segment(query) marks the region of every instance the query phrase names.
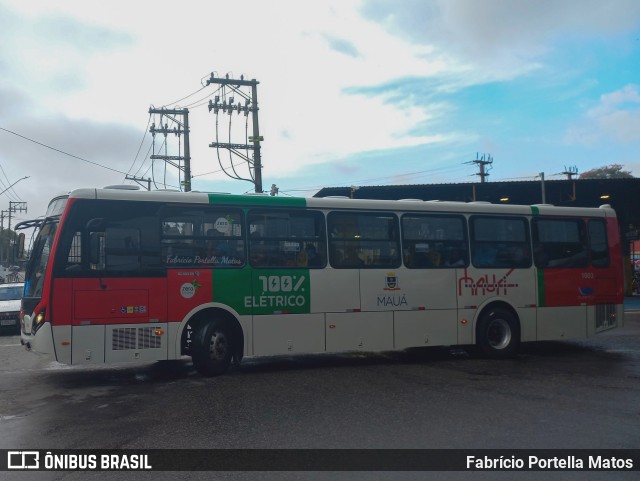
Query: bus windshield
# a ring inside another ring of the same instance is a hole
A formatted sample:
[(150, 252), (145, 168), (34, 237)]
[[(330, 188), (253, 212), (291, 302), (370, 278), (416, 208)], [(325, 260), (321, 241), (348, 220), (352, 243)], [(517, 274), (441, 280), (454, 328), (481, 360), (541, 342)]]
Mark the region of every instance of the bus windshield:
[(49, 204), (44, 219), (38, 219), (21, 223), (22, 227), (16, 226), (16, 229), (34, 227), (38, 228), (37, 236), (33, 244), (26, 268), (25, 279), (24, 298), (41, 298), (44, 284), (44, 279), (55, 234), (61, 217), (67, 202), (68, 195), (61, 195), (51, 200)]
[(56, 218), (54, 219), (47, 219), (42, 225), (34, 243), (26, 271), (24, 297), (33, 298), (42, 296), (45, 274), (55, 233), (60, 219)]

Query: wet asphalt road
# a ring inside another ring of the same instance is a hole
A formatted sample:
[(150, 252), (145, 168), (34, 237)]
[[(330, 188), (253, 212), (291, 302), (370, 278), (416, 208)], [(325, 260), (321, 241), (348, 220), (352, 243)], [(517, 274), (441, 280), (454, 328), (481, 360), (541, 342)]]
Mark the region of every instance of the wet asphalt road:
[[(197, 374), (189, 361), (103, 368), (70, 368), (23, 351), (17, 336), (0, 336), (0, 447), (5, 449), (170, 448), (462, 448), (638, 448), (640, 444), (640, 312), (627, 313), (625, 327), (586, 341), (525, 344), (518, 359), (503, 361), (485, 360), (460, 349), (431, 349), (397, 353), (322, 355), (247, 360), (228, 374), (217, 378), (204, 378)], [(213, 476), (194, 472), (193, 479), (638, 479), (630, 473), (607, 473), (606, 477), (564, 472), (550, 478), (547, 473), (503, 473), (440, 473), (370, 473), (366, 475), (321, 473), (217, 473)], [(69, 479), (175, 479), (167, 473), (146, 473), (128, 478), (119, 473), (71, 473), (21, 473), (12, 479)]]

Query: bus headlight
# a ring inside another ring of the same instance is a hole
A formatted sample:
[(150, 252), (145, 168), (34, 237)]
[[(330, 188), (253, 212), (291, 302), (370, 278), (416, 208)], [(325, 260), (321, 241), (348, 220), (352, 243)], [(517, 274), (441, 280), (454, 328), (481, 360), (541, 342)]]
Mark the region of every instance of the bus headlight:
[(40, 327), (44, 324), (46, 315), (46, 309), (42, 309), (34, 318), (32, 323), (32, 327), (31, 331), (34, 335)]

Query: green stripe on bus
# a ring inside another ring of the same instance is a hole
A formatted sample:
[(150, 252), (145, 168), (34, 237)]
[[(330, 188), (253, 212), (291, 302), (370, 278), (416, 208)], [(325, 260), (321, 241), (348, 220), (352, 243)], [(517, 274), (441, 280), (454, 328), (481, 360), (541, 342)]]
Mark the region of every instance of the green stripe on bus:
[(308, 268), (278, 269), (253, 269), (246, 267), (242, 269), (212, 269), (212, 301), (230, 306), (241, 315), (267, 315), (285, 312), (299, 314), (310, 314), (311, 286), (310, 272)]
[(539, 208), (536, 206), (530, 206), (532, 213), (532, 215), (536, 216), (540, 215)]
[(251, 309), (245, 307), (245, 296), (251, 293), (252, 271), (247, 265), (241, 269), (212, 269), (212, 285), (213, 289), (212, 296), (212, 301), (228, 305), (238, 312), (238, 314), (243, 315), (251, 314)]
[(219, 205), (255, 206), (306, 207), (306, 198), (284, 197), (256, 195), (244, 195), (246, 196), (238, 195), (208, 194), (210, 204)]
[(544, 273), (544, 269), (537, 269), (537, 279), (538, 301), (538, 307), (545, 307), (545, 292)]

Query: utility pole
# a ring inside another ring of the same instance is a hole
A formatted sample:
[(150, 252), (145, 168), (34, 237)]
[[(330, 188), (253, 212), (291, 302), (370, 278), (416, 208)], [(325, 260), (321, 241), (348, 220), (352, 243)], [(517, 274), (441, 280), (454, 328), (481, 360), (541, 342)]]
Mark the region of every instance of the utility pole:
[(565, 167), (565, 171), (560, 174), (565, 175), (566, 175), (568, 180), (573, 180), (573, 176), (579, 175), (578, 174), (578, 170), (577, 166), (572, 166), (567, 169), (566, 165)]
[[(4, 244), (4, 239), (0, 239), (0, 265), (4, 265), (5, 260), (3, 244)], [(4, 232), (4, 219), (6, 214), (8, 214), (8, 211), (4, 210), (3, 209), (0, 213), (0, 232)]]
[[(162, 127), (162, 118), (161, 116), (160, 127), (156, 127), (155, 123), (151, 126), (149, 130), (155, 138), (155, 133), (161, 133), (165, 135), (172, 133), (178, 136), (184, 134), (184, 155), (173, 156), (165, 155), (151, 155), (150, 159), (160, 159), (179, 169), (179, 172), (184, 172), (184, 190), (187, 192), (191, 190), (191, 180), (190, 155), (188, 109), (183, 109), (149, 108), (149, 114), (159, 114), (167, 117), (178, 125), (178, 127), (170, 129), (166, 123)], [(182, 122), (171, 116), (182, 116)], [(149, 183), (149, 191), (150, 189), (150, 181)], [(184, 165), (181, 164), (184, 160)]]
[(541, 188), (542, 200), (542, 204), (546, 204), (546, 199), (545, 180), (545, 176), (544, 172), (538, 173), (541, 180)]
[[(485, 183), (485, 178), (489, 176), (488, 169), (489, 171), (493, 162), (493, 158), (488, 154), (484, 154), (480, 158), (478, 152), (475, 160), (467, 162), (465, 164), (475, 164), (479, 166), (479, 173), (474, 175), (479, 175), (481, 179), (481, 183)], [(484, 168), (489, 165), (489, 169)]]
[[(237, 173), (232, 159), (230, 167), (223, 166), (219, 158), (220, 165), (226, 175), (234, 179), (248, 181), (254, 184), (256, 193), (262, 193), (262, 168), (260, 147), (260, 142), (264, 140), (259, 131), (258, 113), (257, 86), (259, 82), (255, 79), (245, 80), (243, 76), (239, 79), (230, 79), (227, 73), (226, 78), (216, 78), (213, 73), (207, 81), (207, 85), (214, 84), (220, 85), (222, 90), (222, 102), (220, 102), (221, 95), (215, 95), (215, 101), (209, 101), (209, 112), (213, 110), (215, 115), (218, 116), (219, 111), (229, 114), (229, 122), (231, 127), (231, 114), (243, 112), (246, 118), (250, 112), (252, 116), (252, 135), (248, 137), (244, 144), (231, 143), (231, 139), (226, 143), (217, 141), (217, 121), (216, 125), (216, 142), (212, 142), (209, 146), (216, 149), (225, 148), (248, 163), (250, 178), (244, 178)], [(230, 95), (228, 103), (226, 97), (226, 90), (227, 86), (234, 93), (243, 98), (244, 102), (234, 102), (234, 97)], [(251, 87), (251, 95), (244, 92), (240, 87)], [(249, 158), (248, 153), (249, 149), (253, 151), (253, 159)], [(242, 154), (239, 150), (245, 150), (248, 154)], [(229, 126), (229, 137), (231, 129)]]
[(141, 182), (146, 182), (147, 184), (147, 190), (150, 191), (151, 189), (151, 178), (140, 178), (133, 176), (126, 175), (124, 180), (132, 180), (139, 184), (140, 185), (142, 185)]
[(8, 229), (10, 238), (9, 243), (9, 263), (12, 264), (14, 260), (14, 251), (13, 246), (15, 239), (14, 233), (11, 232), (11, 214), (18, 212), (27, 212), (27, 202), (21, 202), (9, 201), (8, 224)]
[(10, 231), (11, 227), (11, 215), (12, 213), (21, 212), (27, 212), (27, 202), (22, 202), (10, 201), (9, 203), (8, 220), (8, 228)]

